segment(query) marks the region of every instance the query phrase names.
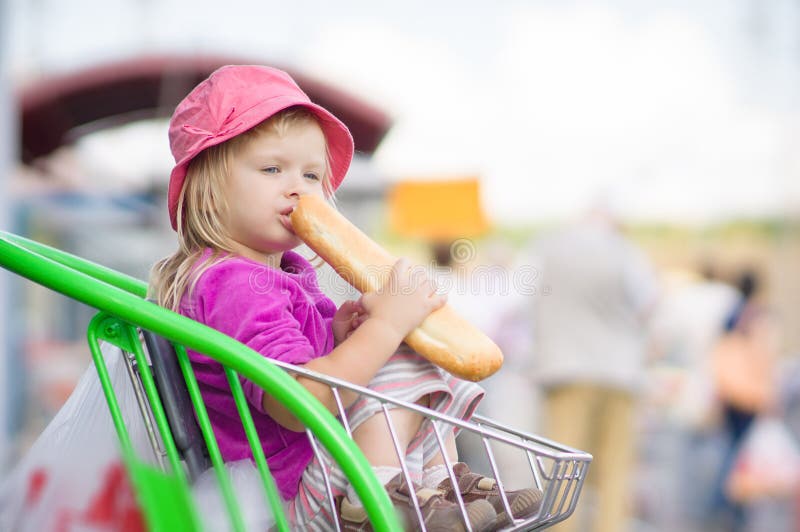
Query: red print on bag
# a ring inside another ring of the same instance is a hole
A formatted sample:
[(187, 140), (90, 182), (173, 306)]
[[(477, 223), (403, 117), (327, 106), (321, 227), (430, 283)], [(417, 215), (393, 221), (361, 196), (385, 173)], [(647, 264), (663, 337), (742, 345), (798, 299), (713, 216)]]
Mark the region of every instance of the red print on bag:
[(61, 510), (56, 532), (68, 532), (73, 529), (73, 525), (82, 525), (79, 529), (84, 529), (86, 525), (91, 525), (93, 529), (111, 532), (146, 532), (146, 527), (141, 512), (138, 507), (126, 473), (122, 465), (117, 462), (110, 465), (106, 471), (102, 482), (99, 488), (91, 498), (86, 509), (78, 514), (68, 510)]
[(29, 476), (25, 499), (25, 504), (30, 507), (35, 505), (38, 502), (44, 488), (47, 483), (48, 478), (45, 470), (41, 468), (32, 470)]

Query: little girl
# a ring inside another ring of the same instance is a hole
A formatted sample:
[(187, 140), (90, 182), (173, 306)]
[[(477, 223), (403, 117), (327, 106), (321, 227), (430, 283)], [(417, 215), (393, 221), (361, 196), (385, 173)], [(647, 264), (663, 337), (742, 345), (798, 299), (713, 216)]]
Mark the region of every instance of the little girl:
[[(353, 140), (346, 126), (325, 109), (311, 102), (285, 72), (263, 66), (226, 66), (198, 85), (178, 106), (170, 122), (169, 138), (176, 165), (171, 172), (168, 195), (169, 216), (179, 239), (179, 251), (154, 265), (151, 287), (160, 304), (225, 333), (271, 359), (284, 361), (465, 419), (472, 415), (483, 393), (478, 386), (442, 372), (402, 343), (403, 338), (446, 301), (429, 280), (413, 283), (408, 260), (400, 259), (393, 267), (385, 288), (337, 308), (320, 290), (312, 264), (292, 250), (302, 243), (292, 230), (289, 216), (301, 195), (314, 194), (331, 200), (347, 171), (353, 155)], [(342, 393), (354, 439), (385, 486), (406, 527), (418, 527), (409, 492), (416, 492), (428, 530), (458, 530), (462, 525), (455, 494), (431, 427), (416, 413), (394, 408), (389, 412), (408, 463), (420, 484), (406, 485), (379, 402)], [(268, 462), (282, 497), (288, 501), (291, 524), (296, 529), (331, 529), (336, 518), (344, 530), (371, 530), (365, 511), (340, 470), (331, 474), (337, 502), (336, 516), (329, 513), (321, 469), (302, 425), (281, 405), (252, 382), (242, 382)], [(199, 353), (188, 351), (225, 461), (253, 458), (221, 364)], [(497, 488), (459, 462), (455, 468), (472, 530), (490, 530), (506, 522)], [(513, 515), (520, 518), (537, 510), (539, 493), (533, 489), (510, 493)], [(329, 386), (298, 376), (297, 380), (335, 415), (339, 412)], [(457, 461), (453, 429), (446, 438), (448, 458)]]

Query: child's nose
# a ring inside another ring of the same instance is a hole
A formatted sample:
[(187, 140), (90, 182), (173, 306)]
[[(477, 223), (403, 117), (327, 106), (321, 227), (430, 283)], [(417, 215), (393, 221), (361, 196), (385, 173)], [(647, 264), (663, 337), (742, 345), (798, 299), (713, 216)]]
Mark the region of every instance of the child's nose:
[(308, 179), (306, 179), (302, 173), (298, 173), (300, 174), (293, 175), (289, 182), (287, 190), (287, 196), (293, 197), (297, 197), (305, 193), (307, 189), (308, 185)]

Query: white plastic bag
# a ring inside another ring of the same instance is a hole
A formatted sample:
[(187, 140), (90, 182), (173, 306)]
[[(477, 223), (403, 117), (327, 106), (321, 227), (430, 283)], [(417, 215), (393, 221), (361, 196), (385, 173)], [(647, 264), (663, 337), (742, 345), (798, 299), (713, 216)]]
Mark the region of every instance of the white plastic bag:
[[(122, 463), (118, 438), (94, 364), (91, 364), (79, 381), (70, 397), (7, 478), (0, 480), (0, 531), (29, 532), (143, 532), (146, 528)], [(138, 458), (155, 466), (156, 460), (121, 350), (110, 344), (102, 343), (101, 348), (125, 425)], [(248, 460), (225, 464), (247, 530), (266, 530), (272, 523), (259, 474), (253, 463)], [(219, 490), (213, 470), (209, 470), (200, 476), (192, 489), (195, 504), (206, 530), (222, 532), (230, 529), (230, 517)]]
[[(118, 438), (94, 364), (90, 364), (69, 398), (8, 477), (0, 481), (0, 530), (19, 532), (138, 532), (146, 529), (121, 460)], [(125, 424), (128, 429), (134, 450), (140, 459), (153, 465), (157, 463), (125, 364), (122, 351), (111, 344), (102, 343), (101, 348)], [(225, 465), (239, 504), (247, 530), (266, 530), (272, 523), (259, 474), (253, 463), (248, 460)], [(192, 490), (195, 503), (206, 530), (223, 532), (230, 529), (230, 518), (218, 488), (213, 469), (200, 476)]]
[[(267, 531), (274, 522), (266, 500), (263, 485), (258, 471), (253, 462), (246, 459), (226, 464), (226, 469), (241, 512), (246, 531)], [(216, 476), (213, 469), (209, 469), (198, 477), (193, 487), (193, 496), (202, 521), (207, 530), (217, 532), (226, 532), (232, 528), (230, 518), (217, 482)]]
[(773, 416), (759, 416), (748, 431), (736, 457), (732, 471), (726, 483), (726, 489), (734, 500), (745, 502), (765, 497), (784, 497), (794, 495), (800, 481), (800, 446), (781, 419)]
[[(25, 532), (30, 531), (119, 531), (131, 532), (145, 529), (121, 460), (118, 439), (95, 367), (91, 364), (64, 405), (9, 476), (0, 482), (0, 530)], [(120, 349), (110, 344), (102, 344), (101, 348), (118, 401), (135, 450), (141, 459), (156, 464), (155, 459)]]

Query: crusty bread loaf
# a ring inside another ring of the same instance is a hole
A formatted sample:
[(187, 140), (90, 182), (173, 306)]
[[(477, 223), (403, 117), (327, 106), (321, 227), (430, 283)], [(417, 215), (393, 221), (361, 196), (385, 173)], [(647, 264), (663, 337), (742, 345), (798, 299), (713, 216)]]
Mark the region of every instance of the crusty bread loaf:
[[(368, 237), (319, 196), (303, 196), (291, 216), (292, 227), (300, 238), (350, 284), (363, 293), (377, 290), (383, 286), (389, 275), (391, 268), (397, 259)], [(474, 381), (482, 380), (498, 370), (504, 360), (501, 351), (493, 341), (471, 324), (462, 318), (450, 306), (446, 305), (428, 316), (421, 325), (405, 338), (406, 343), (433, 363), (459, 377)]]

